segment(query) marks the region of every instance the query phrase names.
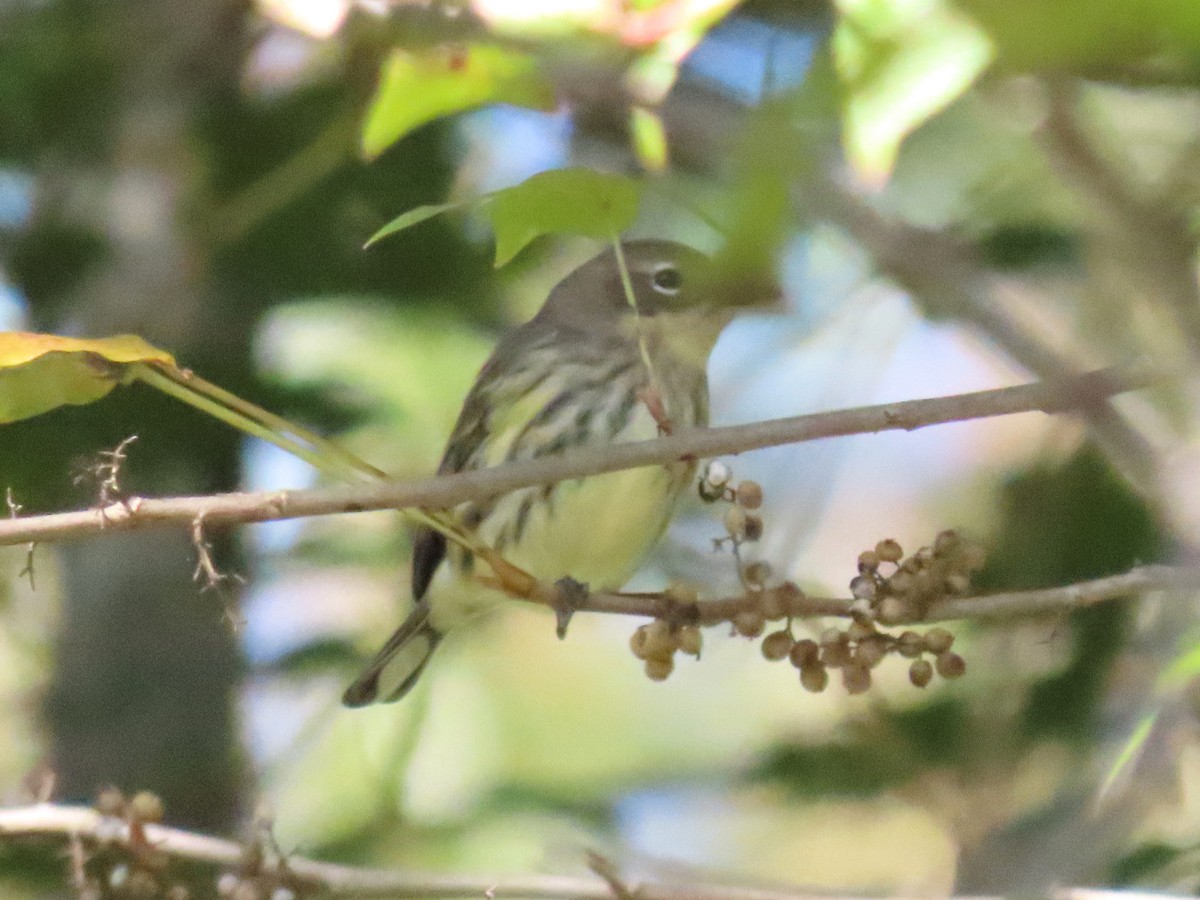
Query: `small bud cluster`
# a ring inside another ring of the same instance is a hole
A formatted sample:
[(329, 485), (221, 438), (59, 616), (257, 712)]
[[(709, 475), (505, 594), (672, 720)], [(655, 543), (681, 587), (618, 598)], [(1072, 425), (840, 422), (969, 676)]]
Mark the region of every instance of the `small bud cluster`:
[[(699, 626), (695, 624), (682, 624), (660, 618), (639, 626), (631, 636), (630, 645), (633, 655), (644, 662), (644, 670), (648, 678), (654, 681), (665, 681), (674, 669), (674, 657), (677, 651), (699, 659), (702, 647), (702, 636)], [(695, 604), (697, 597), (696, 591), (688, 585), (672, 584), (664, 594), (668, 599), (678, 604)]]
[(79, 860), (75, 874), (76, 896), (84, 900), (100, 900), (104, 898), (126, 898), (134, 900), (189, 900), (190, 894), (188, 887), (169, 878), (170, 857), (147, 839), (145, 826), (161, 823), (164, 813), (162, 799), (150, 791), (141, 791), (129, 799), (116, 787), (105, 787), (98, 792), (94, 808), (103, 816), (96, 830), (97, 848)]
[(718, 546), (727, 541), (732, 542), (735, 548), (746, 542), (758, 541), (763, 535), (763, 520), (757, 512), (763, 501), (763, 490), (757, 482), (748, 479), (734, 485), (731, 468), (720, 461), (710, 461), (706, 467), (699, 482), (699, 494), (702, 500), (709, 503), (726, 502), (731, 504), (724, 517), (725, 537), (715, 540)]
[(890, 654), (910, 659), (909, 680), (915, 687), (925, 688), (936, 674), (948, 680), (965, 674), (965, 660), (951, 649), (955, 638), (946, 628), (935, 627), (922, 634), (910, 629), (894, 635), (879, 627), (920, 618), (936, 599), (968, 590), (970, 575), (983, 564), (982, 550), (961, 538), (955, 531), (940, 532), (932, 547), (924, 547), (906, 559), (899, 544), (888, 538), (858, 557), (859, 574), (849, 584), (857, 603), (848, 627), (827, 627), (818, 639), (794, 638), (790, 624), (765, 636), (761, 644), (762, 655), (771, 662), (786, 659), (798, 670), (802, 687), (811, 692), (822, 692), (830, 682), (830, 670), (838, 670), (845, 690), (851, 694), (862, 694), (872, 687), (872, 671)]
[[(146, 790), (128, 798), (116, 787), (107, 787), (98, 792), (95, 808), (102, 818), (96, 830), (97, 847), (79, 861), (74, 880), (78, 900), (191, 900), (192, 894), (187, 885), (168, 876), (171, 859), (147, 834), (146, 826), (162, 823), (164, 810), (161, 798)], [(257, 842), (246, 842), (239, 871), (223, 873), (216, 882), (217, 895), (230, 900), (297, 900), (297, 891), (286, 882), (287, 871), (281, 860), (267, 860), (264, 848)], [(211, 897), (211, 889), (201, 895)]]
[[(699, 482), (699, 493), (702, 500), (709, 503), (724, 502), (730, 504), (723, 518), (726, 535), (713, 540), (714, 547), (718, 549), (728, 543), (732, 548), (740, 579), (748, 593), (762, 592), (772, 574), (771, 565), (765, 561), (745, 561), (740, 550), (744, 544), (758, 541), (763, 537), (764, 523), (759, 511), (763, 503), (764, 493), (760, 484), (748, 479), (734, 484), (732, 472), (729, 466), (719, 461), (711, 461), (705, 468)], [(740, 619), (734, 619), (735, 629), (744, 636), (757, 637), (761, 632), (761, 623), (756, 627), (753, 623), (753, 612), (747, 611)]]
[(852, 595), (869, 606), (873, 618), (888, 626), (923, 618), (933, 603), (946, 598), (965, 594), (970, 586), (971, 576), (981, 568), (984, 562), (984, 553), (981, 547), (963, 538), (956, 530), (945, 530), (939, 533), (931, 546), (924, 546), (906, 558), (900, 545), (893, 539), (881, 540), (875, 547), (860, 554), (858, 560), (859, 573), (849, 584)]
[[(768, 588), (772, 568), (765, 561), (743, 562), (739, 551), (743, 543), (761, 539), (764, 524), (757, 512), (764, 500), (761, 485), (749, 480), (734, 484), (731, 468), (718, 460), (708, 463), (699, 482), (699, 497), (708, 503), (725, 502), (730, 505), (724, 516), (725, 536), (714, 541), (716, 547), (731, 543), (746, 593), (745, 602), (730, 619), (735, 633), (751, 639), (761, 638), (761, 652), (768, 661), (788, 660), (798, 671), (803, 688), (820, 693), (830, 684), (830, 670), (838, 670), (847, 693), (862, 694), (872, 686), (872, 671), (890, 654), (910, 659), (909, 678), (914, 687), (925, 688), (936, 675), (949, 680), (965, 674), (965, 660), (951, 649), (955, 635), (938, 626), (922, 634), (910, 629), (893, 635), (885, 627), (923, 619), (936, 601), (968, 592), (972, 575), (984, 565), (983, 549), (952, 530), (940, 531), (933, 543), (906, 557), (896, 540), (885, 539), (858, 556), (858, 573), (848, 585), (855, 601), (849, 626), (826, 628), (819, 640), (794, 638), (791, 619), (803, 594), (791, 581)], [(640, 627), (631, 640), (633, 653), (645, 662), (647, 676), (662, 681), (672, 672), (674, 652), (692, 645), (699, 656), (700, 632), (693, 626), (680, 626), (661, 619)], [(768, 621), (785, 620), (785, 627), (766, 633)]]
[[(955, 638), (943, 628), (934, 628), (923, 635), (909, 629), (898, 636), (879, 630), (875, 622), (863, 615), (856, 615), (848, 628), (828, 627), (817, 640), (809, 638), (795, 639), (789, 628), (768, 633), (761, 644), (762, 655), (769, 661), (787, 660), (798, 670), (802, 687), (818, 694), (828, 686), (830, 678), (829, 669), (840, 670), (843, 685), (849, 694), (862, 694), (871, 687), (873, 671), (890, 653), (913, 659), (909, 672), (910, 681), (917, 687), (927, 687), (935, 672), (948, 680), (965, 674), (965, 661), (950, 649)], [(934, 656), (934, 663), (924, 659), (925, 653)]]

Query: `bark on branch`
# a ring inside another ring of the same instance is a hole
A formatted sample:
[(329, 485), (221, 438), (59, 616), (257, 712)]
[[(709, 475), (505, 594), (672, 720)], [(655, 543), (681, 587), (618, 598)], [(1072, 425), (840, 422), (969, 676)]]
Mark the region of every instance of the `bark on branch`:
[[(856, 900), (793, 887), (759, 887), (697, 882), (679, 883), (627, 881), (614, 882), (614, 877), (547, 875), (504, 876), (431, 874), (352, 867), (298, 857), (264, 864), (282, 883), (321, 891), (321, 895), (342, 898), (498, 898), (523, 898), (527, 900), (617, 900), (623, 890), (641, 900)], [(55, 839), (74, 844), (84, 854), (98, 847), (149, 848), (175, 859), (211, 865), (223, 869), (242, 871), (247, 857), (247, 847), (234, 841), (158, 825), (140, 825), (136, 837), (127, 823), (104, 817), (90, 807), (38, 804), (0, 810), (0, 841), (35, 838)], [(1058, 888), (1043, 895), (1054, 900), (1135, 900), (1149, 896), (1141, 892), (1081, 888)], [(986, 897), (963, 897), (958, 900), (999, 900)], [(1154, 895), (1157, 900), (1176, 900), (1166, 895)]]
[(112, 530), (172, 526), (191, 528), (198, 521), (206, 527), (406, 507), (445, 508), (529, 486), (683, 459), (736, 454), (756, 449), (846, 435), (915, 429), (940, 424), (1033, 411), (1048, 413), (1087, 412), (1114, 395), (1146, 387), (1163, 379), (1163, 375), (1139, 368), (1109, 368), (1041, 382), (929, 399), (913, 400), (717, 428), (684, 430), (655, 440), (583, 448), (556, 457), (513, 463), (483, 470), (414, 480), (315, 489), (165, 498), (134, 497), (99, 508), (0, 521), (0, 545), (73, 540)]

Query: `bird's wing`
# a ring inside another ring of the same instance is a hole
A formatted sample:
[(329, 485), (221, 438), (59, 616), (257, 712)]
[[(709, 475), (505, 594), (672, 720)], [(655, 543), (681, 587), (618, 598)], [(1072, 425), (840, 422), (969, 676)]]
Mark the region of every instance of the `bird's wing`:
[[(477, 377), (463, 405), (438, 470), (438, 474), (451, 474), (492, 464), (486, 457), (486, 446), (492, 423), (492, 411), (499, 405), (504, 406), (507, 398), (498, 396), (497, 384), (505, 384), (503, 377), (520, 367), (521, 355), (508, 349), (512, 345), (527, 347), (549, 340), (551, 329), (533, 323), (527, 324), (503, 339)], [(414, 600), (419, 602), (426, 593), (438, 566), (446, 556), (447, 541), (444, 535), (422, 525), (415, 530), (412, 566), (412, 593)]]

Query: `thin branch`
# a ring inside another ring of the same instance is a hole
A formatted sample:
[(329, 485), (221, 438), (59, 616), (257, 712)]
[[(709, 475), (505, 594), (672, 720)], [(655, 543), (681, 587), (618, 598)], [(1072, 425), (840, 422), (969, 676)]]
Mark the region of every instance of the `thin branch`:
[[(527, 898), (531, 900), (614, 900), (613, 888), (603, 878), (553, 875), (507, 876), (444, 875), (349, 867), (298, 857), (288, 857), (276, 873), (283, 878), (340, 897), (443, 898)], [(123, 846), (130, 843), (128, 826), (86, 807), (45, 804), (0, 810), (0, 838), (47, 836), (80, 839), (93, 846), (112, 842), (114, 835)], [(145, 842), (168, 856), (233, 869), (243, 866), (247, 848), (233, 841), (157, 825), (143, 825)], [(637, 900), (817, 900), (813, 891), (696, 884), (638, 884)]]
[(1141, 389), (1163, 380), (1161, 373), (1123, 366), (1035, 383), (930, 399), (904, 401), (711, 429), (683, 429), (655, 440), (587, 447), (554, 457), (512, 463), (488, 469), (416, 480), (304, 490), (243, 493), (152, 499), (134, 497), (102, 508), (0, 521), (0, 545), (77, 539), (110, 530), (171, 526), (189, 527), (199, 517), (207, 527), (406, 507), (446, 509), (463, 502), (502, 494), (524, 487), (683, 459), (711, 457), (832, 437), (897, 430), (912, 430), (938, 424), (1035, 411), (1049, 413), (1088, 412), (1114, 394)]
[[(1150, 565), (1135, 568), (1125, 573), (1054, 588), (949, 598), (933, 602), (919, 621), (925, 623), (966, 619), (995, 620), (1058, 614), (1116, 599), (1158, 590), (1200, 590), (1200, 568)], [(775, 592), (788, 616), (796, 618), (849, 617), (862, 603), (849, 598), (811, 597), (798, 593), (794, 586), (785, 585), (732, 597), (682, 604), (660, 594), (593, 593), (575, 607), (575, 612), (592, 612), (695, 621), (708, 625), (732, 619), (740, 612), (762, 603), (765, 594)]]
[[(1060, 379), (1083, 367), (1020, 322), (1010, 312), (997, 291), (995, 280), (978, 258), (976, 248), (943, 231), (927, 228), (884, 216), (847, 187), (831, 179), (808, 185), (808, 201), (820, 214), (852, 235), (872, 256), (879, 270), (915, 297), (930, 313), (960, 320), (981, 331), (1002, 346), (1015, 361), (1044, 379)], [(1087, 422), (1110, 458), (1138, 489), (1151, 494), (1157, 489), (1156, 455), (1143, 436), (1109, 403), (1096, 403), (1087, 410)]]
[(1103, 155), (1086, 132), (1078, 116), (1080, 88), (1076, 81), (1051, 81), (1046, 84), (1047, 112), (1038, 136), (1054, 168), (1102, 214), (1089, 220), (1117, 229), (1115, 237), (1128, 256), (1140, 280), (1167, 302), (1193, 354), (1200, 357), (1200, 285), (1197, 281), (1194, 262), (1196, 247), (1188, 214), (1173, 196), (1141, 197), (1135, 189), (1126, 164)]
[[(288, 884), (322, 890), (323, 895), (345, 898), (471, 898), (525, 898), (529, 900), (615, 900), (614, 885), (602, 878), (553, 875), (500, 876), (444, 875), (350, 867), (299, 857), (280, 859), (271, 873)], [(143, 842), (132, 839), (129, 826), (86, 807), (43, 804), (0, 810), (0, 839), (41, 837), (63, 839), (80, 854), (90, 847), (119, 845), (134, 850), (145, 844), (172, 858), (237, 870), (245, 864), (247, 848), (237, 842), (159, 825), (141, 825)], [(787, 887), (758, 887), (709, 883), (661, 883), (640, 881), (633, 892), (638, 900), (855, 900), (851, 897)], [(1151, 895), (1139, 892), (1084, 888), (1058, 888), (1044, 895), (1052, 900), (1140, 900)], [(1154, 894), (1155, 900), (1177, 900), (1166, 895)], [(996, 900), (980, 896), (958, 900)], [(897, 895), (890, 900), (916, 900)]]

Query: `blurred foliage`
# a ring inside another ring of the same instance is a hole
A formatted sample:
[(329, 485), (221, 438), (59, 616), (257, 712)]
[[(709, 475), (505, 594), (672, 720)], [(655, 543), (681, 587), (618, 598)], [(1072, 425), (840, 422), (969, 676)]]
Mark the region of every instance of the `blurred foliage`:
[(366, 115), (363, 136), (363, 151), (371, 159), (417, 127), (435, 119), (490, 103), (506, 103), (538, 109), (553, 108), (552, 86), (540, 75), (533, 57), (499, 47), (481, 45), (461, 50), (435, 50), (420, 57), (401, 50), (394, 51), (383, 66), (379, 86)]
[[(1136, 565), (1162, 560), (1167, 550), (1166, 537), (1145, 504), (1091, 445), (1061, 465), (1038, 468), (1010, 481), (1002, 495), (1002, 525), (987, 567), (980, 575), (980, 586), (997, 591), (1044, 587), (1118, 574)], [(1093, 733), (1105, 686), (1131, 625), (1132, 610), (1125, 603), (1110, 603), (1076, 611), (1071, 615), (1072, 653), (1063, 671), (1033, 686), (1023, 714), (1022, 730), (1032, 737), (1066, 737), (1086, 742)]]

